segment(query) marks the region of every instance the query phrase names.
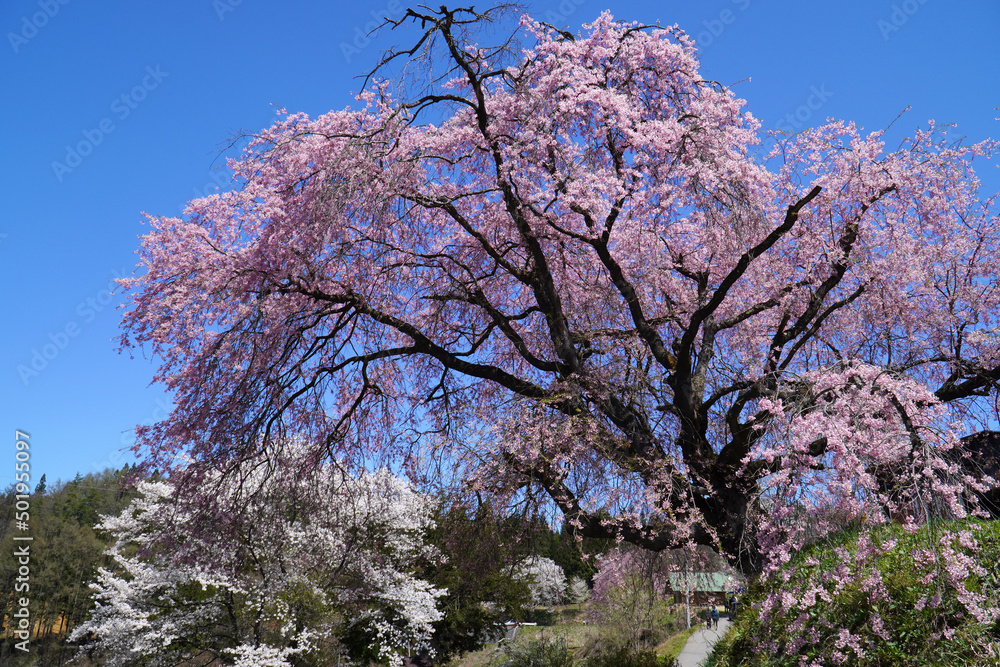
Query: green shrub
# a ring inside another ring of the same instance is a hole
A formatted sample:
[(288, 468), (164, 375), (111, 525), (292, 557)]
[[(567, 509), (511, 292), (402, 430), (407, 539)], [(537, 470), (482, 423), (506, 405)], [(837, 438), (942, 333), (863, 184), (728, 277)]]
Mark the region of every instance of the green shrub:
[(582, 663), (582, 667), (671, 667), (677, 664), (675, 660), (666, 661), (658, 658), (654, 650), (634, 650), (624, 645), (604, 645), (596, 652), (587, 657)]
[(501, 645), (501, 655), (491, 663), (492, 667), (571, 667), (573, 663), (572, 654), (568, 648), (564, 639), (560, 637), (550, 638), (543, 634), (528, 641)]

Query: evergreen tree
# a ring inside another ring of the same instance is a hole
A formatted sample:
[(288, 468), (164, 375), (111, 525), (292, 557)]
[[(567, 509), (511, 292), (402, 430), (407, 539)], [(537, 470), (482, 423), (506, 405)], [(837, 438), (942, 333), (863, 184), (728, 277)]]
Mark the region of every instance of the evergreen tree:
[(46, 475), (43, 473), (34, 491), (34, 495), (43, 495), (46, 490)]
[[(21, 564), (14, 558), (0, 558), (0, 585), (6, 591), (27, 594), (32, 623), (31, 649), (40, 664), (60, 664), (71, 657), (75, 649), (66, 644), (65, 639), (73, 628), (84, 620), (92, 605), (90, 586), (102, 562), (106, 539), (94, 529), (99, 515), (118, 515), (134, 496), (128, 484), (136, 469), (127, 467), (117, 471), (108, 469), (97, 473), (77, 474), (69, 484), (59, 481), (50, 486), (43, 474), (28, 502), (28, 524), (30, 528), (30, 580), (18, 583), (18, 569)], [(6, 554), (14, 553), (15, 545), (17, 504), (16, 489), (13, 485), (4, 490), (0, 502), (0, 549)], [(0, 600), (0, 664), (5, 664), (19, 653), (14, 646), (16, 642), (11, 621), (17, 598), (9, 594)], [(15, 585), (26, 582), (31, 588), (18, 592)]]

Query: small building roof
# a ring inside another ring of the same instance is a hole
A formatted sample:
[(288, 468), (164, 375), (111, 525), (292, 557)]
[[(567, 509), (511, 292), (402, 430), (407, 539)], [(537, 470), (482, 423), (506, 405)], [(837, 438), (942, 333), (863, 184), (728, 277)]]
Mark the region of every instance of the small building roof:
[(739, 583), (736, 578), (730, 572), (691, 572), (686, 574), (682, 572), (671, 572), (667, 574), (670, 590), (684, 592), (689, 585), (691, 591), (696, 592), (726, 593), (733, 590)]

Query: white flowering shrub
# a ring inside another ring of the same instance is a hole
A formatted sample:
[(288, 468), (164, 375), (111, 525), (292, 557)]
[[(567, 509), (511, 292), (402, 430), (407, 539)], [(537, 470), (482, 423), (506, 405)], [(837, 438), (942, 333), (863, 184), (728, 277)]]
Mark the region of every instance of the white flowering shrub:
[[(352, 477), (329, 464), (306, 476), (293, 474), (300, 448), (289, 443), (275, 466), (262, 462), (243, 478), (208, 475), (203, 479), (200, 493), (183, 493), (170, 482), (139, 483), (140, 496), (119, 516), (105, 516), (98, 527), (114, 538), (106, 553), (112, 561), (111, 569), (101, 569), (94, 587), (96, 605), (89, 619), (75, 630), (70, 641), (86, 641), (82, 650), (95, 650), (106, 657), (109, 667), (132, 665), (173, 665), (196, 656), (242, 667), (281, 667), (336, 664), (345, 634), (364, 644), (364, 658), (398, 665), (405, 654), (427, 648), (434, 621), (441, 617), (435, 601), (443, 592), (409, 573), (430, 554), (422, 536), (431, 525), (432, 500), (413, 491), (405, 482), (383, 471)], [(239, 492), (246, 498), (239, 512), (212, 510), (233, 506), (233, 495)]]
[(537, 606), (549, 606), (561, 604), (564, 600), (567, 584), (566, 576), (562, 568), (551, 559), (543, 557), (532, 557), (521, 564), (517, 573), (518, 578), (528, 583), (533, 603)]

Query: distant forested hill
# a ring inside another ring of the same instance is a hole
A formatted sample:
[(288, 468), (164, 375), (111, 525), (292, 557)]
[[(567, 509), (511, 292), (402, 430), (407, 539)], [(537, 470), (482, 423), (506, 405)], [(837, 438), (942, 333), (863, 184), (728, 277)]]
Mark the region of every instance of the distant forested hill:
[[(3, 607), (0, 635), (0, 664), (7, 664), (12, 656), (25, 655), (14, 646), (20, 640), (13, 635), (17, 620), (13, 616), (21, 597), (28, 597), (31, 626), (30, 653), (41, 665), (64, 665), (76, 651), (62, 641), (71, 629), (85, 618), (91, 604), (89, 585), (102, 561), (105, 541), (93, 528), (102, 514), (117, 514), (135, 497), (128, 489), (127, 481), (136, 471), (126, 468), (76, 476), (72, 481), (48, 484), (43, 475), (28, 499), (26, 531), (20, 521), (25, 518), (18, 508), (15, 486), (9, 486), (0, 497), (0, 554), (0, 589), (4, 594), (0, 599)], [(19, 576), (18, 570), (21, 565), (11, 554), (25, 545), (29, 547), (29, 575)], [(15, 535), (34, 539), (14, 541)]]

